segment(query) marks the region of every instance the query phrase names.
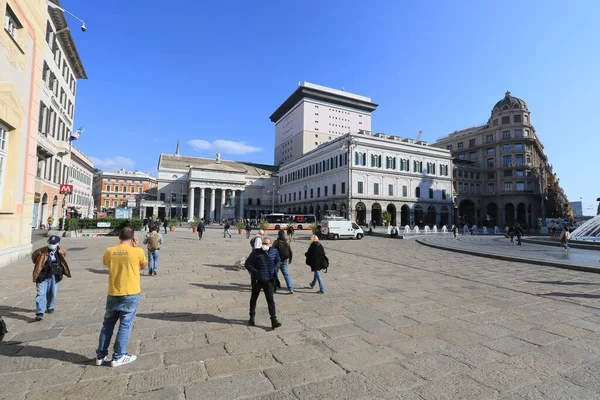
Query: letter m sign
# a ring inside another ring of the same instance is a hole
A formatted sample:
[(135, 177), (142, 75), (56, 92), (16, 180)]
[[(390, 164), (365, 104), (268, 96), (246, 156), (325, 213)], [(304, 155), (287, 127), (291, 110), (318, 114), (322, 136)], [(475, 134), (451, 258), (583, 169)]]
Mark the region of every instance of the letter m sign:
[(59, 187), (59, 193), (62, 194), (71, 194), (73, 190), (73, 185), (63, 184), (62, 183)]

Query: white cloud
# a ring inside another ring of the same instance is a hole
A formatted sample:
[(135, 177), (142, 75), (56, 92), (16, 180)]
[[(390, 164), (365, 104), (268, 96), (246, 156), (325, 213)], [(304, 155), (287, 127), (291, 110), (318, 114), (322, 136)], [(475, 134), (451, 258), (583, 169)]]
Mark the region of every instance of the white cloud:
[(92, 156), (90, 159), (94, 164), (94, 167), (106, 171), (113, 171), (117, 169), (125, 169), (132, 170), (135, 164), (135, 161), (126, 157), (118, 156), (111, 158), (100, 159)]
[(264, 149), (248, 145), (244, 142), (237, 142), (225, 140), (217, 140), (212, 143), (204, 140), (191, 140), (186, 143), (194, 149), (201, 152), (205, 151), (209, 151), (230, 154), (243, 154), (260, 152)]

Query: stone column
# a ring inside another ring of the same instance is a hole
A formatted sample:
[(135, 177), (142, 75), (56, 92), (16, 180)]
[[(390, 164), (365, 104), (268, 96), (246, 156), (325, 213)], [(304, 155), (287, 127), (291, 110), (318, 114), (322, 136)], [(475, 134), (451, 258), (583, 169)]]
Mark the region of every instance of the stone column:
[(188, 203), (188, 220), (195, 217), (195, 197), (194, 199), (195, 194), (195, 190), (194, 186), (189, 188)]
[(199, 218), (203, 219), (204, 218), (204, 214), (205, 196), (205, 188), (200, 188), (200, 199), (199, 214)]
[(225, 202), (226, 196), (226, 190), (228, 189), (221, 189), (221, 200), (220, 211), (219, 220), (223, 219)]
[(215, 189), (213, 188), (211, 188), (210, 209), (209, 218), (213, 220), (214, 222), (215, 216)]
[(239, 203), (240, 205), (239, 210), (240, 218), (244, 218), (244, 192), (242, 189), (240, 192), (240, 199)]
[(235, 195), (236, 191), (234, 190), (232, 190), (231, 205), (234, 211), (234, 218), (238, 218), (237, 217), (235, 214), (235, 206), (236, 204), (235, 199)]

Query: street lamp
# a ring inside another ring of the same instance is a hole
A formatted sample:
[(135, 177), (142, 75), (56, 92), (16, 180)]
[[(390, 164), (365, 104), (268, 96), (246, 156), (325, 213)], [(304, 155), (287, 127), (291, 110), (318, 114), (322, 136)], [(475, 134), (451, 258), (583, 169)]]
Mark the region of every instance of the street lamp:
[(342, 150), (347, 150), (348, 174), (348, 195), (347, 218), (349, 221), (352, 214), (352, 184), (351, 180), (352, 174), (352, 149), (358, 145), (358, 140), (352, 137), (351, 132), (348, 132), (344, 138), (342, 142)]
[(181, 187), (180, 205), (179, 222), (180, 222), (179, 226), (181, 227), (182, 226), (183, 210), (183, 196), (184, 190), (183, 192), (183, 187)]
[[(84, 21), (78, 17), (62, 7), (50, 0), (46, 3), (50, 8), (57, 9), (63, 12), (68, 14), (77, 20), (82, 23), (81, 28), (81, 29), (84, 33), (87, 29), (87, 28)], [(56, 34), (60, 33), (64, 31), (69, 30), (68, 26), (67, 28), (57, 31)]]
[(269, 190), (268, 193), (271, 193), (272, 197), (271, 206), (272, 209), (271, 212), (272, 215), (274, 213), (275, 195), (280, 193), (280, 191), (275, 189), (276, 184), (274, 181), (272, 184), (272, 190)]

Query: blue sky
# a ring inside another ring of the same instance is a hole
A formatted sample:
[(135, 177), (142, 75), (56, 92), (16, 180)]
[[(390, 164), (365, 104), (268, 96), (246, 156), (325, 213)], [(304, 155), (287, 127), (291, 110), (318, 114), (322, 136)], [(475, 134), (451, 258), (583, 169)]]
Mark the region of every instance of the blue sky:
[[(288, 1), (226, 1), (216, 2), (189, 0), (116, 0), (88, 1), (62, 0), (63, 6), (87, 22), (87, 33), (76, 29), (78, 22), (67, 17), (89, 78), (78, 85), (75, 126), (85, 125), (87, 129), (76, 144), (104, 170), (122, 167), (147, 171), (155, 170), (160, 152), (174, 153), (177, 139), (181, 141), (181, 154), (212, 157), (218, 148), (225, 159), (273, 163), (274, 128), (268, 117), (297, 86), (298, 81), (308, 81), (368, 96), (381, 106), (373, 114), (372, 130), (410, 138), (423, 129), (423, 139), (429, 142), (454, 131), (486, 122), (495, 103), (508, 91), (526, 101), (532, 113), (531, 120), (571, 202), (583, 198), (585, 214), (595, 213), (600, 187), (597, 170), (600, 153), (600, 132), (592, 122), (599, 108), (600, 78), (597, 73), (600, 60), (597, 41), (600, 36), (600, 1), (579, 1), (570, 5), (557, 1), (495, 2), (479, 1)], [(216, 140), (239, 142), (220, 147)]]

